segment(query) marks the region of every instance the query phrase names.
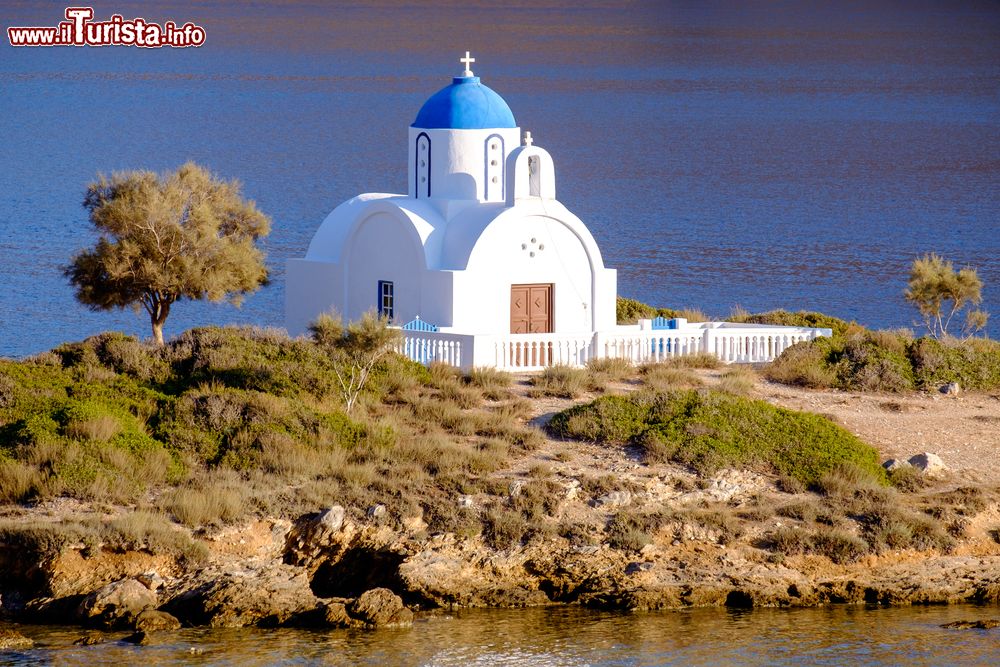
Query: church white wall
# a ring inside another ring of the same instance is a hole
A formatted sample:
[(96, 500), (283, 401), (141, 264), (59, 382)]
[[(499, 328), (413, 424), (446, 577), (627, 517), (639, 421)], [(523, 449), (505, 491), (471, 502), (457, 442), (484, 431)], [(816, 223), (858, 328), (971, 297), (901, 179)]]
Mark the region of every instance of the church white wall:
[[(417, 314), (423, 320), (439, 327), (452, 327), (454, 322), (455, 284), (455, 273), (448, 271), (425, 271), (422, 282), (421, 308)], [(405, 324), (411, 319), (399, 320), (399, 324)]]
[(395, 307), (394, 322), (405, 323), (421, 313), (422, 281), (425, 270), (423, 247), (410, 222), (397, 214), (378, 212), (360, 220), (345, 243), (344, 262), (346, 289), (346, 304), (343, 314), (349, 319), (356, 319), (369, 310), (377, 307), (378, 280), (388, 280), (394, 283)]
[(286, 279), (285, 302), (286, 326), (290, 335), (297, 336), (305, 334), (308, 326), (320, 314), (334, 309), (342, 313), (343, 285), (343, 276), (342, 267), (335, 263), (302, 259), (291, 259), (286, 264)]
[(598, 324), (606, 320), (609, 300), (614, 306), (615, 272), (604, 269), (599, 256), (593, 257), (573, 226), (565, 221), (541, 215), (516, 216), (508, 214), (497, 220), (484, 231), (470, 257), (467, 270), (455, 273), (455, 302), (453, 326), (456, 331), (508, 333), (510, 324), (510, 289), (512, 284), (553, 283), (553, 325), (555, 333), (591, 332), (596, 317)]
[[(505, 201), (507, 172), (504, 167), (511, 152), (520, 145), (520, 128), (504, 128), (479, 130), (425, 129), (410, 127), (408, 139), (408, 195), (417, 199), (426, 199), (426, 183), (423, 179), (430, 179), (430, 198), (501, 202)], [(429, 151), (420, 150), (418, 140), (423, 133), (429, 141)], [(486, 141), (496, 134), (496, 140)], [(425, 152), (429, 152), (429, 160), (425, 158)]]

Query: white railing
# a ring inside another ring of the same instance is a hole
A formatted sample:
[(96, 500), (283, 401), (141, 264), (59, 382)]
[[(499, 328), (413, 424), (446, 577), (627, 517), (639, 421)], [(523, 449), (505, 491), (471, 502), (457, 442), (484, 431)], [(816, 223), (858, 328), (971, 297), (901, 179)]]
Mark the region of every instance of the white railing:
[(471, 336), (438, 332), (402, 331), (403, 341), (397, 348), (398, 352), (412, 360), (428, 365), (433, 362), (440, 362), (461, 368), (471, 366), (471, 357), (467, 359), (465, 353), (465, 343)]
[(704, 331), (656, 330), (643, 330), (624, 333), (598, 334), (598, 345), (601, 357), (624, 358), (636, 363), (658, 362), (670, 358), (701, 353), (705, 351)]
[(623, 326), (593, 334), (521, 334), (495, 335), (440, 332), (402, 331), (403, 339), (396, 350), (419, 363), (443, 362), (466, 370), (474, 366), (488, 366), (511, 371), (532, 371), (555, 365), (584, 366), (592, 358), (625, 358), (636, 364), (660, 362), (672, 358), (702, 353), (713, 354), (728, 363), (756, 363), (772, 361), (791, 345), (831, 334), (829, 329), (710, 322), (688, 324), (678, 329), (645, 329), (635, 326)]
[(555, 365), (584, 366), (593, 355), (593, 334), (512, 334), (508, 336), (497, 337), (493, 340), (494, 362), (495, 368), (509, 370), (536, 370)]
[(722, 323), (715, 327), (705, 329), (706, 351), (729, 363), (756, 363), (773, 361), (787, 348), (799, 342), (811, 340), (824, 335), (829, 336), (832, 332), (822, 329), (760, 325), (738, 325)]

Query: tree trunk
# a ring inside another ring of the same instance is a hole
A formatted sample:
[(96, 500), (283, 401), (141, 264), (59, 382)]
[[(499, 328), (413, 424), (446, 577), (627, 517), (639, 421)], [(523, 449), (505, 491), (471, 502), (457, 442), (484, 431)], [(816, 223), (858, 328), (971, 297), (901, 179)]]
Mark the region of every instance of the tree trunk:
[(151, 313), (150, 312), (152, 332), (155, 343), (160, 346), (164, 345), (163, 330), (163, 326), (170, 310), (170, 301), (159, 301), (155, 303)]

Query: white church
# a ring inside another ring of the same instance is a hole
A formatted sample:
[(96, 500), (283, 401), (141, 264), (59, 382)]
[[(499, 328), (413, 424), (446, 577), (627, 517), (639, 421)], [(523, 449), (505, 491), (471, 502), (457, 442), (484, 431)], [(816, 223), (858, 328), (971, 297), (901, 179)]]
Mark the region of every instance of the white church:
[(767, 361), (792, 343), (827, 334), (827, 330), (709, 322), (641, 321), (638, 325), (620, 326), (616, 323), (617, 271), (605, 267), (599, 248), (585, 224), (557, 200), (554, 163), (548, 152), (533, 143), (530, 132), (522, 133), (507, 102), (472, 73), (473, 58), (466, 51), (463, 73), (423, 103), (408, 131), (407, 194), (366, 193), (353, 197), (333, 210), (321, 224), (302, 259), (288, 260), (285, 322), (291, 335), (301, 334), (320, 313), (335, 311), (350, 321), (373, 309), (404, 331), (403, 353), (422, 362), (438, 360), (464, 368), (483, 366), (529, 370), (560, 363), (580, 366), (595, 357), (625, 356), (637, 362), (690, 353), (711, 352), (728, 361)]

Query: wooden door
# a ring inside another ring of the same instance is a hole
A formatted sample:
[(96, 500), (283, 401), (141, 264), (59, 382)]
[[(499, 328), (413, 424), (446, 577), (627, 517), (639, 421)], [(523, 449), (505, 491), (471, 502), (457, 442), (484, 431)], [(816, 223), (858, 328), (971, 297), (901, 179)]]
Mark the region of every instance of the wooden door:
[(553, 329), (552, 304), (553, 284), (532, 284), (528, 285), (511, 285), (510, 311), (511, 333), (551, 333)]

